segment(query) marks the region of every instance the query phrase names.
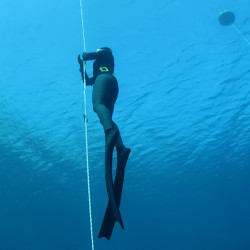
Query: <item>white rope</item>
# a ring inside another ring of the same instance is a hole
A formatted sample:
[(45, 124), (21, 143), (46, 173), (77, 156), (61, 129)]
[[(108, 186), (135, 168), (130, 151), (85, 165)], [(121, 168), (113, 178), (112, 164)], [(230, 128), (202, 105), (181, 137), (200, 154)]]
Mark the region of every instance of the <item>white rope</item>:
[(239, 33), (249, 46), (250, 44), (249, 40), (242, 34), (242, 32), (237, 28), (239, 27), (237, 27), (233, 24), (232, 23), (233, 28)]
[[(85, 130), (86, 148), (86, 156), (87, 174), (88, 192), (89, 211), (90, 227), (91, 238), (91, 242), (92, 250), (94, 250), (93, 229), (92, 216), (91, 199), (90, 180), (89, 168), (88, 149), (88, 135), (87, 124), (87, 120), (86, 97), (86, 83), (85, 72), (86, 68), (85, 66), (85, 62), (83, 62), (83, 67), (84, 85), (84, 112)], [(85, 34), (84, 31), (83, 12), (82, 4), (82, 0), (80, 0), (81, 16), (82, 25), (83, 37), (84, 48), (84, 52), (86, 52)]]

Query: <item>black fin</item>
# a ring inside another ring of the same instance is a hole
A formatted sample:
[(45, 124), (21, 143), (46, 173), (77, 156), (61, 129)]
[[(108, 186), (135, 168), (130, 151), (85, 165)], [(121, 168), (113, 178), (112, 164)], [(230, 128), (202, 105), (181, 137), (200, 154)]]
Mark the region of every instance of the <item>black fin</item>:
[(113, 151), (119, 132), (119, 131), (115, 129), (111, 129), (106, 135), (106, 139), (105, 154), (105, 175), (107, 190), (110, 204), (112, 213), (113, 213), (114, 219), (120, 223), (122, 228), (123, 228), (123, 224), (120, 212), (118, 207), (116, 203), (114, 191), (112, 175), (112, 161)]
[[(121, 152), (120, 156), (118, 153), (116, 174), (114, 184), (114, 191), (116, 203), (118, 208), (119, 208), (121, 199), (122, 190), (123, 186), (125, 169), (128, 158), (130, 153), (130, 149), (126, 148)], [(110, 240), (112, 233), (114, 227), (115, 221), (112, 211), (110, 200), (107, 206), (105, 215), (102, 224), (98, 237), (98, 238), (105, 237), (109, 240)]]

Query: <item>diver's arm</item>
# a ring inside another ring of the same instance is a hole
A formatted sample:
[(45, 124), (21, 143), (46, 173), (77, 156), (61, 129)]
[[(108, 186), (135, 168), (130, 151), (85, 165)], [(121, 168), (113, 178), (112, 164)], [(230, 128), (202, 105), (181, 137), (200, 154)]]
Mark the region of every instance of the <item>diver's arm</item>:
[(100, 58), (101, 56), (106, 54), (105, 50), (101, 49), (99, 49), (95, 52), (84, 52), (82, 55), (83, 61), (94, 60)]
[[(81, 76), (83, 81), (84, 81), (84, 77), (83, 70), (84, 72), (83, 65), (83, 61), (80, 57), (80, 55), (78, 55), (78, 60), (80, 67), (79, 71), (81, 72)], [(93, 85), (94, 83), (94, 79), (93, 77), (91, 78), (90, 79), (86, 72), (86, 69), (85, 72), (86, 85)]]
[[(86, 84), (87, 86), (95, 84), (94, 83), (94, 77), (89, 78), (89, 75), (88, 77), (86, 70), (85, 72), (85, 76)], [(83, 76), (83, 74), (82, 72), (82, 78), (84, 82)]]
[(83, 61), (94, 60), (98, 58), (99, 56), (98, 52), (91, 52), (87, 53), (89, 52), (84, 52), (82, 55)]
[[(87, 73), (85, 69), (85, 74), (86, 86), (92, 85), (91, 86), (94, 84), (94, 77), (89, 78), (88, 74)], [(83, 82), (84, 82), (83, 71), (83, 69), (80, 69), (81, 74)]]

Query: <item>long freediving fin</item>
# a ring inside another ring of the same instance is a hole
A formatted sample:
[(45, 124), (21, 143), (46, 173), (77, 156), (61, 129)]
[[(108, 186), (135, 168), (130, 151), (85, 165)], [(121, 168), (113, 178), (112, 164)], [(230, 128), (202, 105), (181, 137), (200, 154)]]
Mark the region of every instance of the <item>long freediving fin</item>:
[(107, 190), (111, 209), (113, 214), (114, 220), (119, 222), (122, 228), (124, 228), (120, 212), (118, 207), (116, 203), (114, 191), (112, 175), (112, 159), (115, 143), (119, 134), (119, 131), (115, 129), (111, 129), (106, 135), (105, 148), (105, 175)]
[[(115, 179), (114, 184), (114, 191), (116, 203), (118, 208), (119, 208), (121, 199), (122, 190), (123, 186), (125, 169), (128, 158), (130, 153), (130, 149), (128, 148), (124, 148), (120, 155), (118, 155), (117, 162), (117, 166)], [(98, 238), (105, 237), (109, 240), (110, 240), (114, 226), (115, 222), (114, 216), (113, 215), (110, 201), (109, 201), (107, 206), (105, 215), (102, 224), (98, 237)]]

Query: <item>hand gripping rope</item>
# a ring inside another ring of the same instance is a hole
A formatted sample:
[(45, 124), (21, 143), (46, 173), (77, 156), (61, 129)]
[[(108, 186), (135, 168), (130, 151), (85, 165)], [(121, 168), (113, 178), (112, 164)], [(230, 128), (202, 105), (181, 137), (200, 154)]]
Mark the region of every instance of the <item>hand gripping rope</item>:
[[(86, 114), (87, 116), (86, 103), (86, 83), (85, 72), (86, 68), (85, 66), (85, 62), (83, 62), (83, 66), (84, 84), (84, 112), (85, 130), (86, 148), (86, 156), (87, 174), (88, 192), (89, 211), (90, 227), (91, 238), (91, 242), (92, 250), (94, 250), (93, 230), (92, 217), (91, 199), (90, 180), (89, 168), (88, 151), (88, 136), (87, 123), (87, 119)], [(80, 0), (81, 16), (82, 26), (83, 38), (84, 48), (84, 52), (86, 52), (85, 36), (84, 29), (83, 15), (82, 0)]]

